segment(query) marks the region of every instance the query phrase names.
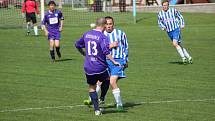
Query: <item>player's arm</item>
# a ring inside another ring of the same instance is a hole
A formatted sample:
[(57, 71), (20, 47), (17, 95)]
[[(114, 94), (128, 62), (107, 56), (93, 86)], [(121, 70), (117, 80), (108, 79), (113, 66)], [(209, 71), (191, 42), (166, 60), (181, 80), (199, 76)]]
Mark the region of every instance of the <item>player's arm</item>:
[(76, 40), (75, 46), (80, 53), (84, 56), (86, 55), (86, 53), (84, 49), (82, 49), (86, 47), (85, 46), (84, 39), (83, 38), (85, 37), (81, 37), (77, 42)]
[(179, 19), (180, 23), (180, 27), (183, 28), (184, 28), (185, 25), (184, 20), (184, 19), (181, 13), (175, 9), (175, 14), (178, 19)]
[(109, 48), (110, 49), (118, 47), (118, 41), (114, 41), (116, 42), (110, 43)]
[(161, 29), (161, 30), (165, 30), (166, 28), (162, 19), (159, 13), (158, 16), (158, 24)]
[(110, 43), (109, 45), (110, 42), (108, 38), (106, 36), (100, 44), (103, 52), (103, 54), (105, 54), (108, 59), (113, 62), (114, 65), (120, 66), (120, 63), (114, 60), (111, 55), (110, 52)]
[(63, 29), (63, 24), (64, 18), (62, 12), (59, 13), (60, 21), (60, 26), (59, 31), (62, 31)]
[(128, 66), (128, 53), (129, 55), (128, 48), (128, 41), (125, 33), (123, 31), (123, 37), (122, 35), (123, 39), (122, 37), (123, 45), (124, 49), (123, 49), (125, 54), (125, 58), (124, 58), (126, 63), (125, 63), (124, 67), (125, 66), (126, 69)]

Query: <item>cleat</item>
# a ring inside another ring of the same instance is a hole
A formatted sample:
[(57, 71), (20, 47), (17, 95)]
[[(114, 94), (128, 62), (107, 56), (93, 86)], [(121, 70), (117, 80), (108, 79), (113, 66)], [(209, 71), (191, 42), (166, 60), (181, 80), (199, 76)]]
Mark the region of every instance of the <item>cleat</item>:
[(119, 112), (123, 112), (124, 111), (123, 106), (117, 105), (117, 109), (115, 109)]
[(92, 102), (89, 100), (84, 100), (84, 105), (90, 106), (91, 104), (92, 106)]
[(100, 110), (96, 110), (95, 113), (96, 116), (98, 116), (102, 115), (102, 112)]
[(61, 53), (59, 53), (61, 52), (57, 53), (59, 60), (61, 57)]
[(51, 63), (54, 63), (55, 61), (55, 59), (51, 59)]
[(99, 100), (99, 105), (105, 104), (105, 101), (100, 99)]
[(189, 57), (188, 59), (188, 63), (191, 64), (193, 63), (193, 61), (192, 57)]
[(186, 58), (182, 58), (182, 62), (185, 66), (187, 63), (187, 59)]
[(28, 37), (30, 35), (30, 31), (29, 30), (26, 34)]

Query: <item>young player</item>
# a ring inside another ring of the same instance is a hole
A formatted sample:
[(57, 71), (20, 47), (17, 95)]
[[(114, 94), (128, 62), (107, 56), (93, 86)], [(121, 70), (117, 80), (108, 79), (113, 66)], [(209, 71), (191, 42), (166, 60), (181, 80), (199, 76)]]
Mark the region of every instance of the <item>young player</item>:
[(50, 46), (50, 50), (51, 62), (54, 62), (55, 60), (55, 55), (54, 46), (56, 49), (56, 51), (59, 58), (61, 58), (60, 47), (60, 36), (61, 32), (63, 29), (63, 22), (64, 18), (62, 12), (59, 10), (55, 9), (56, 3), (53, 1), (51, 1), (48, 3), (49, 9), (45, 14), (44, 18), (42, 22), (43, 28), (46, 36), (48, 36), (48, 38)]
[(169, 8), (169, 3), (168, 1), (164, 1), (162, 4), (163, 10), (158, 13), (158, 22), (159, 26), (162, 30), (166, 30), (167, 33), (169, 37), (172, 41), (173, 46), (175, 47), (182, 59), (182, 61), (185, 65), (188, 61), (188, 63), (192, 64), (192, 58), (188, 53), (186, 49), (182, 47), (181, 40), (181, 29), (185, 28), (184, 27), (184, 21), (183, 17), (180, 13), (179, 11), (178, 11), (174, 8)]
[[(109, 40), (103, 33), (103, 32), (105, 28), (106, 21), (105, 18), (98, 18), (96, 21), (96, 29), (92, 30), (89, 31), (84, 34), (83, 35), (75, 44), (76, 47), (83, 56), (85, 56), (84, 67), (85, 75), (86, 73), (87, 82), (89, 85), (89, 95), (91, 98), (92, 102), (94, 106), (95, 115), (101, 115), (101, 111), (99, 110), (98, 101), (98, 96), (96, 90), (96, 84), (98, 80), (101, 81), (102, 81), (106, 80), (109, 76), (106, 59), (107, 57), (113, 65), (119, 65), (119, 63), (117, 62), (111, 57), (109, 49)], [(85, 52), (84, 50), (83, 48), (85, 48)]]
[(34, 26), (34, 32), (37, 37), (38, 33), (38, 29), (36, 24), (37, 22), (35, 12), (38, 16), (39, 18), (39, 14), (38, 3), (34, 0), (25, 0), (22, 5), (22, 14), (23, 18), (26, 17), (27, 27), (27, 35), (29, 35), (31, 30), (31, 22), (30, 24), (31, 20)]

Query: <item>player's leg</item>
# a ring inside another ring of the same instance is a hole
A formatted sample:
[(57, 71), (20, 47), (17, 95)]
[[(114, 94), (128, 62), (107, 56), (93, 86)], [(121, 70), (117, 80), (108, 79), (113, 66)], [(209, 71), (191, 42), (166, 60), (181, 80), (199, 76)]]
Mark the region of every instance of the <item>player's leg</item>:
[(27, 23), (26, 27), (27, 33), (25, 34), (29, 35), (31, 30), (31, 22), (30, 24), (31, 20), (30, 15), (29, 13), (26, 13), (26, 23)]
[(97, 80), (97, 75), (87, 75), (86, 73), (87, 82), (89, 85), (89, 95), (92, 101), (94, 107), (95, 115), (101, 115), (101, 111), (99, 110), (98, 95), (96, 91), (96, 85), (98, 78)]
[(36, 17), (35, 13), (31, 13), (31, 19), (34, 27), (33, 27), (35, 35), (36, 37), (38, 34), (38, 28), (36, 23), (37, 23)]
[(61, 58), (60, 45), (60, 32), (57, 32), (56, 35), (55, 39), (56, 37), (55, 43), (56, 51), (59, 58)]
[(100, 104), (104, 104), (105, 103), (105, 99), (108, 89), (109, 89), (110, 81), (111, 80), (107, 79), (101, 84), (101, 93), (99, 101)]
[(117, 109), (118, 111), (122, 111), (123, 110), (123, 106), (120, 94), (120, 90), (117, 84), (118, 76), (111, 76), (110, 79), (110, 84), (112, 88), (112, 92), (114, 96), (116, 103)]
[(55, 57), (54, 46), (55, 41), (53, 39), (49, 39), (50, 50), (51, 62), (54, 62), (55, 61)]

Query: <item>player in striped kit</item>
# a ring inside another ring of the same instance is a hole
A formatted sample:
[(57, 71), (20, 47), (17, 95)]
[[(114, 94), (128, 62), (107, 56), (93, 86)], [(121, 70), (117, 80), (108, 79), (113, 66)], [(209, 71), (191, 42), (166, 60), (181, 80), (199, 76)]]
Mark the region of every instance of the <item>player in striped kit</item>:
[[(108, 16), (104, 18), (106, 18), (106, 29), (104, 32), (104, 33), (110, 40), (110, 49), (111, 54), (114, 59), (115, 60), (120, 63), (121, 66), (117, 66), (113, 64), (110, 60), (107, 59), (107, 61), (110, 73), (110, 84), (112, 88), (112, 92), (114, 96), (116, 102), (117, 110), (119, 111), (123, 111), (123, 106), (120, 94), (120, 90), (117, 84), (118, 80), (126, 77), (124, 71), (125, 68), (128, 67), (128, 44), (126, 35), (122, 30), (116, 29), (114, 27), (114, 21), (112, 17)], [(102, 95), (101, 96), (102, 98)]]
[(185, 65), (188, 61), (188, 63), (192, 64), (192, 58), (188, 53), (186, 49), (182, 47), (181, 40), (181, 29), (185, 28), (184, 27), (184, 21), (183, 17), (180, 13), (179, 11), (178, 11), (174, 8), (169, 8), (169, 3), (168, 1), (164, 1), (162, 4), (162, 8), (163, 10), (158, 13), (158, 22), (159, 26), (162, 30), (166, 30), (167, 33), (169, 37), (172, 41), (173, 46), (175, 47), (182, 59), (182, 61)]

